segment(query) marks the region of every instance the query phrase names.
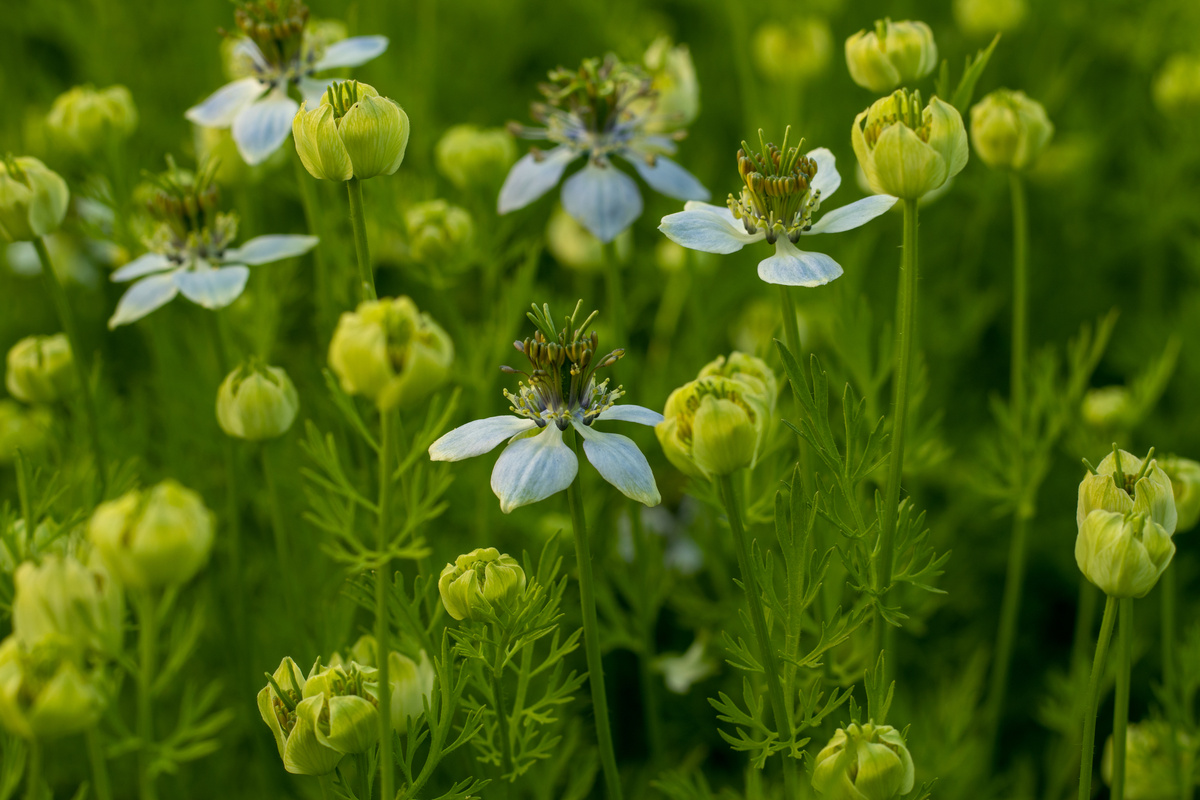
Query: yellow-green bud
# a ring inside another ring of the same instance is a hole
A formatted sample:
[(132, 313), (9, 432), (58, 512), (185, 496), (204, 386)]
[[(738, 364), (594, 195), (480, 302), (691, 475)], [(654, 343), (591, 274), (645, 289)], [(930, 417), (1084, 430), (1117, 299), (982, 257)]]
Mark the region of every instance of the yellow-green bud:
[(395, 174), (402, 162), (410, 135), (410, 123), (407, 115), (397, 102), (381, 97), (373, 87), (352, 80), (331, 85), (316, 108), (308, 111), (303, 103), (293, 121), (293, 134), (301, 161), (310, 174), (319, 179), (343, 181)]
[(330, 344), (329, 363), (347, 393), (366, 397), (382, 409), (412, 405), (438, 389), (447, 379), (454, 356), (453, 344), (448, 335), (428, 314), (419, 311), (410, 298), (403, 297), (362, 302), (355, 311), (342, 313)]
[(48, 441), (53, 418), (49, 410), (42, 407), (27, 409), (14, 401), (6, 398), (0, 398), (0, 464), (11, 463), (15, 458), (18, 450), (27, 454), (43, 450)]
[(1033, 165), (1053, 136), (1054, 127), (1041, 104), (1027, 97), (1023, 92), (1000, 89), (987, 95), (971, 108), (971, 139), (976, 153), (984, 163), (993, 168), (1024, 170)]
[(32, 336), (22, 339), (9, 350), (6, 360), (5, 384), (8, 391), (15, 398), (30, 404), (49, 404), (57, 402), (70, 393), (73, 387), (75, 374), (72, 351), (67, 337), (62, 333), (49, 336)]
[(1091, 389), (1085, 393), (1081, 406), (1081, 417), (1088, 426), (1102, 431), (1126, 429), (1135, 422), (1132, 398), (1128, 389), (1123, 386), (1116, 385)]
[(1112, 598), (1142, 598), (1151, 590), (1168, 566), (1176, 550), (1169, 533), (1147, 515), (1135, 513), (1116, 513), (1099, 509), (1090, 512), (1080, 525), (1075, 548), (1077, 565), (1088, 580)]
[(643, 61), (650, 76), (654, 107), (652, 116), (645, 129), (651, 132), (667, 133), (685, 128), (695, 120), (700, 111), (699, 86), (689, 48), (685, 44), (674, 45), (668, 36), (663, 35), (658, 37), (645, 52)]
[(954, 17), (960, 29), (969, 36), (988, 36), (1013, 30), (1020, 26), (1027, 12), (1026, 0), (955, 0), (953, 7)]
[(93, 726), (98, 720), (105, 705), (105, 695), (99, 685), (98, 673), (88, 670), (74, 657), (72, 648), (60, 640), (48, 639), (31, 648), (24, 647), (14, 634), (0, 643), (0, 721), (10, 732), (28, 739), (48, 740), (81, 732)]
[(35, 157), (20, 157), (0, 162), (0, 235), (8, 242), (29, 241), (56, 231), (61, 225), (67, 211), (70, 194), (66, 182)]
[(216, 415), (221, 428), (229, 436), (254, 441), (276, 438), (287, 432), (293, 423), (299, 407), (298, 395), (291, 380), (282, 368), (248, 362), (233, 370), (224, 380), (219, 389), (216, 404)]
[(894, 727), (868, 722), (862, 725), (854, 724), (838, 730), (827, 745), (817, 754), (813, 771), (812, 786), (817, 792), (830, 800), (893, 800), (912, 791), (915, 780), (915, 768), (909, 751), (901, 734)]
[(297, 707), (297, 715), (312, 725), (318, 742), (326, 747), (343, 754), (365, 753), (378, 739), (379, 731), (377, 689), (377, 670), (352, 662), (348, 665), (326, 667), (309, 675), (303, 687), (303, 699)]
[(846, 39), (845, 50), (848, 69), (855, 83), (875, 93), (889, 92), (904, 84), (913, 82), (931, 73), (938, 63), (938, 53), (932, 31), (926, 23), (918, 21), (893, 22), (889, 19), (876, 21), (874, 29), (870, 31), (862, 30)]
[(1177, 514), (1177, 524), (1175, 532), (1185, 532), (1192, 529), (1200, 519), (1200, 463), (1195, 461), (1177, 456), (1169, 456), (1159, 461), (1159, 465), (1170, 480), (1173, 492)]
[(833, 51), (833, 39), (828, 23), (821, 18), (801, 17), (784, 23), (769, 21), (760, 26), (754, 35), (752, 53), (756, 66), (761, 74), (769, 80), (780, 83), (799, 83), (804, 82), (824, 72), (828, 65)]
[(285, 657), (265, 687), (257, 694), (257, 704), (262, 718), (274, 735), (279, 754), (287, 771), (294, 774), (323, 775), (333, 772), (344, 754), (328, 747), (318, 740), (312, 716), (307, 714), (302, 717), (298, 712), (302, 702), (308, 702), (310, 706), (323, 702), (317, 698), (306, 701), (304, 695), (305, 678), (291, 657)]
[(80, 154), (89, 154), (95, 152), (108, 141), (122, 140), (130, 136), (137, 127), (138, 115), (131, 93), (125, 86), (116, 85), (100, 90), (87, 85), (75, 87), (60, 95), (54, 102), (46, 121), (48, 130), (55, 141)]
[(389, 672), (391, 719), (393, 726), (397, 733), (404, 734), (407, 730), (409, 719), (415, 719), (424, 713), (426, 703), (431, 698), (436, 678), (436, 672), (426, 652), (421, 649), (418, 662), (394, 650), (389, 654)]
[(439, 592), (447, 612), (456, 620), (470, 619), (477, 620), (485, 618), (488, 611), (497, 612), (496, 605), (507, 606), (516, 601), (526, 588), (526, 575), (516, 559), (493, 548), (480, 548), (459, 556), (453, 564), (448, 563), (441, 573), (438, 584)]
[(482, 129), (472, 125), (458, 125), (447, 130), (438, 142), (435, 149), (435, 161), (438, 171), (460, 190), (472, 186), (491, 186), (502, 181), (517, 157), (516, 143), (512, 135), (504, 128)]
[(1096, 474), (1088, 473), (1081, 482), (1078, 495), (1077, 512), (1077, 525), (1082, 527), (1084, 521), (1092, 511), (1099, 509), (1120, 514), (1147, 514), (1152, 521), (1163, 527), (1169, 537), (1175, 532), (1177, 525), (1177, 514), (1171, 480), (1154, 459), (1146, 463), (1132, 454), (1122, 450), (1108, 454), (1096, 468)]
[(758, 444), (762, 439), (770, 419), (770, 409), (773, 401), (744, 382), (718, 375), (699, 378), (673, 391), (666, 401), (663, 420), (654, 428), (660, 443), (669, 460), (684, 473), (694, 477), (710, 478), (729, 474), (742, 467), (752, 465), (756, 458)]
[(1182, 53), (1171, 56), (1155, 77), (1152, 91), (1154, 102), (1161, 112), (1170, 115), (1183, 115), (1200, 111), (1200, 54)]
[(968, 159), (968, 140), (961, 116), (955, 108), (935, 96), (922, 108), (920, 95), (899, 91), (877, 101), (856, 117), (852, 130), (852, 142), (855, 153), (873, 192), (908, 199), (917, 199), (937, 189), (963, 169)]
[(88, 524), (88, 537), (118, 579), (128, 588), (149, 588), (183, 584), (193, 577), (207, 562), (213, 545), (214, 529), (213, 515), (204, 505), (199, 495), (172, 480), (165, 480), (149, 490), (133, 490), (115, 500), (101, 504), (94, 512)]
[[(1171, 800), (1179, 796), (1173, 776), (1182, 775), (1187, 779), (1194, 774), (1195, 743), (1183, 730), (1172, 731), (1172, 726), (1160, 719), (1129, 724), (1126, 733), (1124, 796), (1127, 800)], [(1102, 776), (1107, 785), (1112, 786), (1113, 758), (1113, 739), (1110, 735), (1105, 746), (1101, 766)], [(1176, 748), (1171, 747), (1171, 736), (1176, 736)], [(1172, 765), (1172, 752), (1177, 756), (1178, 764)]]
[(441, 198), (413, 205), (404, 214), (412, 258), (423, 263), (436, 263), (445, 261), (461, 254), (469, 246), (474, 236), (474, 223), (468, 211)]
[(86, 565), (72, 556), (55, 554), (46, 557), (40, 565), (30, 561), (23, 562), (15, 573), (15, 593), (12, 605), (13, 634), (28, 650), (47, 640), (59, 640), (82, 656), (89, 652), (112, 654), (119, 650), (123, 633), (124, 606), (121, 591), (97, 559)]

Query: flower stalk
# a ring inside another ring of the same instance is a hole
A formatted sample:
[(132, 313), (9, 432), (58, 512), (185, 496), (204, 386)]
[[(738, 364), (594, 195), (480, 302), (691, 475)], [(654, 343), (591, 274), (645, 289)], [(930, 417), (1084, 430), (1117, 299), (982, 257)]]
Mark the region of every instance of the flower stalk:
[[(316, 293), (317, 313), (320, 329), (322, 333), (332, 328), (334, 317), (331, 301), (330, 277), (327, 263), (318, 244), (313, 250), (314, 276), (314, 289)], [(315, 184), (310, 180), (306, 170), (298, 154), (293, 154), (293, 161), (308, 234), (319, 238), (320, 214)]]
[(86, 732), (85, 736), (92, 777), (93, 790), (97, 800), (112, 800), (112, 792), (104, 746), (98, 729), (94, 727)]
[(1092, 669), (1088, 684), (1083, 722), (1082, 747), (1078, 800), (1091, 800), (1091, 783), (1094, 763), (1095, 732), (1100, 688), (1107, 665), (1109, 646), (1117, 616), (1119, 599), (1108, 595), (1106, 603)]
[(376, 568), (375, 583), (375, 636), (379, 655), (378, 678), (379, 759), (381, 798), (387, 800), (394, 797), (394, 753), (391, 714), (391, 691), (388, 654), (390, 650), (388, 622), (389, 556), (390, 513), (392, 473), (395, 458), (394, 411), (384, 410), (380, 416), (381, 430), (380, 439), (377, 549), (379, 561)]
[(1168, 568), (1164, 573), (1160, 582), (1161, 605), (1163, 682), (1167, 695), (1172, 701), (1167, 704), (1167, 720), (1169, 728), (1168, 750), (1173, 768), (1172, 782), (1177, 796), (1183, 800), (1190, 800), (1191, 792), (1180, 756), (1179, 733), (1182, 727), (1178, 700), (1181, 696), (1178, 667), (1175, 654), (1176, 610), (1177, 595), (1175, 570)]
[(137, 706), (136, 729), (140, 744), (138, 760), (139, 800), (157, 800), (157, 790), (151, 768), (152, 759), (150, 749), (154, 740), (153, 711), (153, 691), (156, 669), (157, 617), (158, 613), (157, 600), (151, 588), (139, 593), (137, 604), (139, 629), (138, 644)]
[(1119, 631), (1117, 672), (1114, 715), (1112, 785), (1111, 790), (1111, 800), (1124, 800), (1126, 764), (1127, 738), (1132, 661), (1133, 621), (1133, 598), (1122, 598), (1119, 602)]
[(350, 219), (353, 231), (360, 284), (360, 301), (377, 300), (373, 271), (371, 266), (365, 219), (361, 179), (351, 177), (346, 183), (349, 197)]

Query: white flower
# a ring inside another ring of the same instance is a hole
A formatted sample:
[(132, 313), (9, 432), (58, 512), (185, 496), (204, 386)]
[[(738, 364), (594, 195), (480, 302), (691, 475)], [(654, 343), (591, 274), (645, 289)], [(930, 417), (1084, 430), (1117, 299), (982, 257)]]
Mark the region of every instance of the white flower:
[(637, 67), (627, 66), (611, 55), (603, 60), (588, 58), (577, 72), (558, 70), (550, 73), (551, 83), (543, 87), (549, 103), (534, 103), (532, 116), (546, 127), (521, 129), (523, 138), (548, 140), (558, 145), (551, 150), (532, 150), (513, 165), (497, 198), (500, 215), (525, 207), (557, 186), (568, 165), (585, 156), (588, 163), (563, 183), (561, 197), (563, 208), (602, 242), (611, 242), (640, 216), (644, 206), (635, 181), (614, 165), (613, 156), (629, 163), (653, 190), (680, 200), (707, 200), (711, 194), (694, 176), (669, 158), (676, 151), (675, 137), (652, 132), (661, 121), (650, 80)]
[(764, 144), (765, 157), (761, 154), (748, 155), (748, 146), (739, 151), (739, 170), (745, 184), (738, 198), (731, 194), (726, 208), (699, 202), (687, 202), (684, 211), (665, 216), (658, 228), (671, 240), (690, 249), (719, 254), (734, 253), (748, 244), (765, 240), (775, 245), (775, 254), (758, 263), (758, 275), (764, 282), (781, 285), (813, 287), (826, 284), (843, 274), (842, 266), (826, 254), (800, 250), (796, 245), (801, 237), (849, 230), (860, 226), (888, 211), (898, 200), (890, 195), (870, 196), (825, 214), (818, 220), (812, 220), (822, 203), (834, 194), (841, 182), (833, 154), (826, 148), (817, 148), (801, 158), (798, 147), (787, 149), (785, 136), (784, 149)]
[(508, 444), (493, 468), (491, 486), (505, 514), (569, 488), (578, 473), (577, 453), (565, 443), (563, 433), (571, 427), (583, 440), (584, 453), (603, 478), (626, 496), (651, 507), (661, 500), (649, 463), (633, 441), (623, 435), (599, 431), (593, 426), (596, 421), (626, 421), (653, 427), (663, 420), (659, 413), (637, 405), (615, 405), (623, 390), (608, 388), (608, 380), (595, 381), (596, 370), (612, 365), (624, 354), (621, 349), (600, 357), (595, 333), (583, 335), (594, 314), (576, 328), (574, 313), (563, 330), (554, 335), (548, 309), (535, 319), (540, 329), (533, 338), (514, 345), (530, 359), (532, 367), (516, 395), (506, 391), (513, 414), (476, 420), (451, 431), (429, 446), (429, 455), (433, 461), (457, 461), (484, 454), (508, 440)]

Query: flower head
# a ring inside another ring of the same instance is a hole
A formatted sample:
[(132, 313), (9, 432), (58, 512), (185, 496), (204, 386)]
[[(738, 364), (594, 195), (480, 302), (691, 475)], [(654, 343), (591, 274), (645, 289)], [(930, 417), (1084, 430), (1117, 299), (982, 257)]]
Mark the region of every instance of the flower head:
[[(268, 675), (268, 684), (257, 694), (257, 704), (262, 718), (274, 734), (279, 754), (287, 771), (294, 774), (323, 775), (332, 772), (343, 757), (342, 753), (327, 746), (318, 740), (313, 714), (298, 714), (300, 704), (304, 701), (305, 678), (291, 657), (285, 657), (275, 672)], [(311, 706), (320, 702), (315, 698), (306, 702)]]
[[(1185, 732), (1162, 720), (1147, 720), (1129, 724), (1126, 730), (1124, 797), (1128, 800), (1170, 800), (1180, 795), (1172, 775), (1192, 776), (1196, 753), (1196, 742)], [(1105, 747), (1101, 763), (1101, 774), (1107, 784), (1112, 785), (1114, 752), (1113, 739), (1110, 735)], [(1171, 742), (1173, 736), (1176, 740), (1174, 748)], [(1173, 758), (1178, 760), (1172, 765)]]
[(1090, 512), (1080, 525), (1075, 547), (1077, 565), (1088, 580), (1110, 596), (1120, 598), (1142, 598), (1149, 592), (1169, 565), (1176, 549), (1169, 532), (1145, 513), (1118, 513), (1098, 509)]
[(971, 109), (971, 137), (976, 153), (989, 167), (1022, 170), (1033, 165), (1053, 136), (1054, 128), (1041, 104), (1019, 91), (1000, 89), (987, 95)]
[(15, 592), (12, 604), (12, 620), (15, 637), (28, 649), (55, 638), (78, 655), (114, 653), (119, 650), (123, 634), (124, 602), (119, 587), (94, 553), (86, 565), (71, 555), (51, 554), (39, 564), (26, 560), (15, 572)]
[(219, 388), (216, 404), (216, 415), (221, 428), (227, 435), (252, 441), (259, 441), (281, 436), (291, 427), (299, 407), (298, 395), (293, 383), (282, 368), (264, 365), (252, 360), (239, 366), (226, 377)]
[(831, 800), (893, 800), (912, 791), (915, 780), (915, 767), (903, 737), (894, 727), (868, 722), (862, 725), (855, 723), (837, 730), (830, 742), (817, 754), (813, 771), (812, 784), (819, 794)]
[(394, 174), (402, 163), (409, 139), (410, 125), (408, 117), (399, 104), (389, 98), (381, 97), (373, 87), (356, 81), (344, 81), (330, 85), (317, 105), (309, 111), (307, 99), (293, 119), (292, 128), (298, 154), (308, 172), (318, 179), (343, 181)]
[(875, 93), (888, 92), (902, 85), (922, 78), (932, 72), (938, 62), (938, 53), (931, 28), (925, 23), (918, 21), (893, 22), (889, 19), (876, 20), (874, 29), (870, 31), (862, 30), (848, 38), (845, 44), (847, 66), (854, 82)]
[(445, 261), (469, 249), (474, 236), (474, 223), (469, 212), (442, 199), (436, 199), (413, 205), (404, 214), (411, 255), (415, 260), (425, 263), (437, 263)]
[(513, 344), (531, 362), (528, 373), (505, 367), (505, 372), (525, 375), (516, 393), (505, 391), (512, 414), (472, 421), (444, 435), (428, 449), (432, 461), (457, 461), (487, 453), (503, 442), (509, 442), (493, 469), (491, 485), (505, 513), (565, 490), (574, 480), (579, 466), (575, 451), (564, 441), (564, 432), (573, 429), (583, 440), (583, 451), (602, 477), (626, 496), (652, 507), (661, 499), (647, 460), (633, 441), (624, 436), (595, 429), (596, 421), (625, 421), (652, 426), (663, 420), (660, 414), (640, 406), (616, 404), (625, 393), (621, 387), (611, 388), (607, 379), (599, 380), (596, 372), (615, 363), (625, 353), (622, 349), (601, 355), (596, 331), (586, 332), (596, 313), (578, 322), (579, 304), (557, 333), (548, 305), (528, 315), (538, 329), (534, 336)]
[(968, 140), (961, 116), (955, 108), (935, 96), (923, 107), (920, 92), (910, 94), (903, 89), (877, 101), (856, 117), (852, 130), (852, 145), (873, 191), (908, 199), (917, 199), (938, 188), (962, 170), (968, 159)]
[(31, 336), (21, 340), (9, 350), (6, 359), (5, 386), (12, 396), (27, 403), (36, 404), (48, 404), (56, 402), (67, 396), (73, 388), (75, 376), (72, 351), (66, 335), (61, 333), (50, 336)]
[(138, 123), (138, 115), (130, 91), (124, 86), (116, 85), (100, 90), (87, 85), (74, 87), (56, 98), (47, 117), (47, 126), (54, 140), (78, 153), (89, 154), (104, 146), (106, 142), (125, 139), (133, 133)]
[(477, 620), (486, 618), (486, 613), (494, 613), (496, 603), (508, 607), (526, 590), (526, 575), (516, 559), (493, 548), (477, 548), (469, 553), (458, 556), (454, 563), (448, 563), (442, 571), (438, 583), (439, 592), (447, 612), (456, 620), (470, 619)]
[(685, 128), (695, 121), (700, 109), (699, 86), (689, 48), (684, 44), (675, 45), (667, 35), (660, 35), (644, 53), (643, 63), (651, 81), (651, 94), (642, 101), (651, 106), (650, 112), (653, 116), (646, 126), (646, 130), (655, 133), (671, 133)]
[(84, 731), (96, 723), (106, 704), (106, 696), (102, 689), (99, 669), (89, 666), (80, 659), (69, 642), (59, 637), (46, 638), (32, 646), (25, 646), (15, 634), (0, 642), (0, 721), (9, 731), (28, 739), (53, 739)]
[(1177, 525), (1177, 513), (1171, 480), (1154, 459), (1153, 448), (1144, 460), (1114, 446), (1112, 452), (1104, 458), (1096, 468), (1083, 478), (1079, 487), (1077, 509), (1077, 525), (1081, 527), (1090, 513), (1096, 509), (1123, 514), (1138, 513), (1148, 515), (1151, 520), (1164, 528), (1168, 536), (1175, 532)]
[(656, 426), (656, 434), (669, 460), (684, 473), (693, 477), (704, 478), (726, 475), (754, 463), (767, 428), (775, 399), (749, 383), (718, 374), (708, 374), (688, 383), (672, 392), (666, 402), (663, 421)]
[(503, 128), (481, 129), (472, 125), (457, 125), (447, 130), (438, 141), (435, 150), (435, 161), (438, 171), (460, 190), (473, 185), (492, 186), (499, 183), (517, 158), (516, 144), (512, 134)]
[(30, 241), (56, 231), (61, 225), (67, 211), (70, 193), (65, 181), (35, 157), (10, 157), (0, 160), (0, 235), (6, 242)]

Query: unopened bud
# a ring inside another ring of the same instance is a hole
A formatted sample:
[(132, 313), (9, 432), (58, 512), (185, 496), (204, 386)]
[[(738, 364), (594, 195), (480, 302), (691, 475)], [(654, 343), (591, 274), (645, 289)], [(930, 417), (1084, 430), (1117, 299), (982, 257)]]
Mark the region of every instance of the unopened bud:
[(13, 397), (31, 404), (51, 404), (59, 401), (69, 394), (73, 386), (75, 378), (73, 356), (67, 337), (62, 333), (50, 336), (31, 336), (21, 340), (9, 350), (6, 360), (5, 384), (8, 391)]

